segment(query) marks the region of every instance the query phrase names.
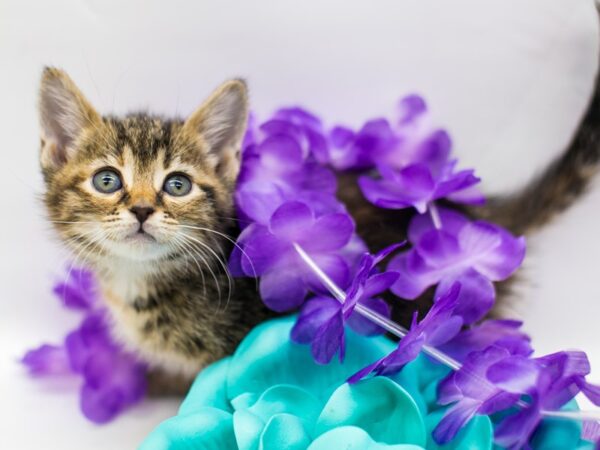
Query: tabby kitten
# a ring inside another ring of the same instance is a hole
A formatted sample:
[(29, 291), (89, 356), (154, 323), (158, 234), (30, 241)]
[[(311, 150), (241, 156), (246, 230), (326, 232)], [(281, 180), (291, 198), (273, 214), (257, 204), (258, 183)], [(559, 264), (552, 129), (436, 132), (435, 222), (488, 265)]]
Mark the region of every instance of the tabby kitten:
[(100, 116), (66, 74), (58, 69), (46, 68), (42, 76), (39, 105), (41, 128), (41, 166), (46, 186), (45, 201), (50, 219), (64, 242), (78, 259), (94, 269), (113, 324), (114, 336), (153, 366), (190, 378), (207, 364), (230, 353), (248, 330), (269, 314), (257, 297), (255, 282), (239, 279), (232, 291), (225, 267), (230, 244), (228, 235), (236, 236), (232, 194), (240, 165), (240, 148), (247, 120), (248, 105), (246, 84), (240, 80), (225, 81), (187, 121), (167, 120), (144, 114), (131, 115), (121, 119)]
[[(230, 353), (251, 327), (273, 314), (262, 306), (253, 280), (237, 279), (233, 290), (224, 264), (237, 234), (232, 195), (240, 165), (240, 148), (245, 129), (248, 111), (246, 84), (238, 80), (225, 82), (186, 121), (168, 120), (145, 114), (130, 115), (123, 118), (101, 117), (64, 72), (49, 67), (43, 73), (40, 92), (41, 164), (46, 186), (45, 202), (51, 220), (65, 244), (95, 272), (113, 324), (113, 335), (152, 366), (187, 381), (170, 382), (166, 390), (184, 391), (188, 381), (205, 365)], [(522, 235), (538, 228), (571, 204), (585, 189), (600, 164), (600, 96), (596, 90), (587, 113), (568, 150), (529, 186), (509, 197), (491, 199), (487, 207), (463, 210), (475, 218), (488, 218)], [(356, 184), (357, 173), (340, 175), (338, 194), (356, 220), (358, 232), (373, 251), (405, 238), (407, 222), (413, 214), (410, 210), (394, 211), (379, 209), (365, 201)], [(415, 302), (393, 302), (393, 318), (407, 324), (415, 308), (424, 312), (431, 303), (431, 291)], [(498, 303), (506, 296), (506, 284), (501, 284)]]

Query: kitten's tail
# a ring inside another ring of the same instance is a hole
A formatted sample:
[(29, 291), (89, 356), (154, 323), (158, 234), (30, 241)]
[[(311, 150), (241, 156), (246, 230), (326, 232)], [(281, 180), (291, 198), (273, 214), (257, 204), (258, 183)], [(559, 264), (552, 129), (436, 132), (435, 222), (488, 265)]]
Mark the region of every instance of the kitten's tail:
[(474, 208), (470, 211), (474, 216), (500, 224), (518, 235), (527, 234), (548, 223), (557, 215), (567, 209), (586, 191), (591, 179), (600, 171), (600, 83), (597, 77), (593, 95), (586, 113), (567, 150), (530, 184), (520, 191), (505, 197), (490, 198), (483, 208)]

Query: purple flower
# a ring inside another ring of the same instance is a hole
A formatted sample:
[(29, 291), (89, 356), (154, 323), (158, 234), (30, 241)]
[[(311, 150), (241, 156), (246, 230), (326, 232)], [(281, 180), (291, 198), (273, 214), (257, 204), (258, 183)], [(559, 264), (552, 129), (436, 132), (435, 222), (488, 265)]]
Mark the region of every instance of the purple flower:
[(588, 359), (585, 353), (577, 351), (566, 351), (556, 353), (532, 360), (527, 363), (535, 365), (535, 371), (528, 369), (533, 375), (524, 379), (522, 369), (512, 361), (508, 361), (488, 373), (489, 380), (509, 391), (515, 391), (526, 392), (531, 399), (529, 407), (523, 408), (516, 413), (505, 417), (497, 426), (495, 435), (498, 443), (510, 449), (518, 449), (523, 447), (529, 440), (541, 420), (541, 410), (556, 410), (560, 408), (581, 392), (596, 405), (600, 407), (600, 387), (588, 383), (584, 377), (590, 373), (590, 367)]
[(471, 170), (456, 171), (456, 160), (450, 160), (451, 141), (448, 134), (445, 130), (433, 128), (430, 123), (425, 103), (421, 97), (414, 95), (405, 98), (400, 103), (400, 114), (394, 144), (372, 155), (372, 159), (377, 167), (380, 176), (377, 180), (363, 175), (359, 180), (359, 184), (366, 198), (375, 205), (383, 208), (398, 209), (414, 207), (423, 214), (426, 210), (428, 203), (441, 198), (448, 198), (457, 202), (473, 204), (481, 204), (485, 198), (473, 187), (480, 181)]
[(389, 307), (385, 301), (375, 296), (385, 291), (394, 283), (397, 278), (398, 274), (391, 272), (377, 273), (375, 266), (383, 259), (402, 244), (397, 244), (389, 247), (375, 255), (365, 254), (361, 259), (357, 273), (347, 293), (346, 300), (342, 303), (330, 297), (318, 296), (305, 303), (291, 332), (291, 338), (296, 342), (305, 344), (312, 343), (311, 348), (315, 361), (321, 364), (325, 364), (329, 362), (335, 353), (339, 351), (340, 362), (344, 359), (345, 347), (344, 327), (346, 323), (357, 332), (364, 335), (375, 335), (384, 331), (353, 311), (358, 302), (388, 318), (390, 313)]
[(63, 282), (56, 284), (53, 289), (53, 293), (58, 297), (67, 308), (87, 310), (93, 307), (96, 301), (96, 285), (92, 273), (83, 269), (73, 268), (69, 270), (68, 279)]
[(302, 149), (303, 158), (327, 153), (327, 142), (320, 119), (309, 111), (299, 107), (280, 108), (272, 117), (260, 126), (260, 130), (264, 136), (285, 135), (292, 137), (296, 140)]
[(496, 427), (496, 442), (503, 447), (516, 450), (525, 447), (541, 420), (541, 410), (558, 410), (580, 392), (584, 393), (594, 404), (600, 405), (600, 388), (587, 382), (584, 377), (590, 372), (589, 362), (584, 352), (561, 352), (531, 360), (527, 355), (510, 353), (509, 348), (493, 345), (484, 350), (469, 353), (461, 369), (451, 374), (438, 385), (438, 402), (443, 405), (453, 403), (434, 431), (433, 437), (440, 445), (449, 442), (464, 425), (476, 414), (489, 415), (509, 408), (517, 403), (523, 395), (527, 396), (527, 406), (519, 405), (516, 412), (504, 417)]
[(66, 336), (63, 346), (43, 345), (37, 349), (27, 352), (22, 361), (31, 374), (49, 376), (76, 374), (82, 377), (83, 383), (81, 390), (80, 401), (82, 411), (87, 418), (97, 423), (103, 423), (109, 421), (126, 408), (138, 402), (143, 398), (146, 387), (146, 366), (138, 361), (135, 356), (125, 351), (115, 343), (110, 335), (106, 315), (96, 304), (95, 282), (91, 273), (83, 270), (72, 270), (66, 283), (56, 284), (54, 291), (66, 307), (83, 310), (85, 316), (80, 326)]
[(427, 112), (427, 108), (424, 99), (417, 95), (410, 95), (400, 100), (398, 109), (399, 115), (397, 122), (396, 130), (398, 145), (378, 158), (378, 164), (390, 166), (395, 169), (400, 169), (415, 164), (423, 164), (428, 167), (435, 178), (439, 177), (443, 169), (448, 165), (452, 144), (450, 137), (446, 131), (432, 126), (431, 119)]
[(425, 164), (416, 163), (397, 170), (384, 164), (378, 166), (381, 178), (376, 180), (366, 176), (360, 177), (359, 185), (366, 198), (375, 205), (382, 208), (395, 209), (401, 209), (413, 207), (421, 213), (427, 212), (427, 205), (431, 202), (443, 198), (448, 198), (465, 203), (472, 203), (476, 204), (481, 202), (481, 197), (475, 193), (471, 197), (464, 192), (474, 192), (471, 188), (481, 180), (475, 177), (472, 170), (465, 170), (457, 172), (453, 172), (453, 165), (445, 166), (438, 178), (434, 176), (430, 168)]
[(112, 419), (126, 408), (137, 403), (143, 399), (146, 389), (146, 366), (137, 361), (129, 354), (117, 351), (107, 351), (97, 351), (89, 356), (83, 368), (84, 384), (81, 389), (80, 403), (84, 415), (89, 419), (97, 423), (104, 423)]
[(361, 370), (349, 378), (350, 383), (356, 382), (372, 373), (379, 375), (389, 375), (397, 373), (407, 364), (416, 358), (424, 346), (438, 346), (447, 342), (458, 334), (464, 322), (461, 317), (454, 315), (460, 289), (460, 285), (456, 282), (447, 293), (436, 299), (432, 307), (422, 321), (417, 324), (417, 311), (413, 316), (413, 321), (409, 332), (400, 341), (397, 348), (388, 355)]
[(533, 352), (529, 336), (519, 329), (523, 322), (512, 320), (486, 320), (480, 324), (460, 332), (457, 336), (439, 348), (441, 350), (455, 359), (460, 361), (464, 361), (469, 353), (481, 351), (493, 345), (507, 349), (513, 355), (530, 356)]
[(442, 224), (442, 229), (436, 229), (428, 215), (416, 216), (412, 221), (409, 228), (409, 240), (414, 244), (412, 249), (395, 257), (389, 264), (388, 269), (399, 272), (401, 276), (391, 289), (395, 294), (406, 299), (414, 299), (421, 294), (429, 287), (439, 283), (437, 293), (447, 290), (457, 280), (461, 285), (457, 314), (461, 315), (467, 324), (478, 320), (486, 314), (493, 304), (495, 297), (495, 291), (491, 282), (507, 279), (520, 265), (525, 255), (525, 241), (523, 237), (516, 238), (499, 226), (481, 221), (471, 222), (459, 213), (440, 208), (439, 213)]
[[(519, 355), (514, 356), (505, 348), (497, 346), (492, 346), (482, 351), (469, 353), (460, 370), (452, 373), (438, 385), (438, 403), (444, 405), (453, 403), (433, 432), (433, 437), (436, 442), (441, 445), (451, 441), (462, 427), (466, 425), (475, 414), (491, 414), (512, 406), (520, 399), (520, 394), (526, 391), (535, 378), (536, 373), (535, 366), (524, 357)], [(505, 390), (489, 381), (488, 374), (498, 370), (503, 370), (510, 363), (515, 370), (515, 382), (510, 390)]]
[(317, 217), (309, 206), (300, 202), (287, 202), (276, 209), (266, 226), (252, 223), (241, 235), (237, 243), (243, 247), (243, 251), (233, 252), (229, 267), (234, 275), (260, 276), (260, 291), (263, 301), (269, 308), (280, 312), (289, 310), (300, 306), (309, 290), (316, 292), (324, 292), (321, 282), (296, 252), (293, 244), (299, 244), (338, 285), (346, 286), (349, 281), (349, 264), (339, 252), (351, 241), (354, 230), (354, 223), (347, 213), (331, 213)]
[(325, 148), (328, 150), (327, 154), (315, 154), (316, 159), (322, 164), (328, 164), (338, 170), (371, 168), (379, 158), (392, 150), (397, 143), (398, 139), (386, 119), (377, 119), (366, 122), (357, 133), (348, 128), (340, 126), (334, 127), (329, 134), (330, 145)]
[(30, 350), (22, 357), (21, 361), (27, 368), (30, 374), (38, 376), (51, 375), (62, 375), (71, 373), (71, 368), (68, 354), (63, 346), (44, 344), (36, 349)]
[(307, 160), (301, 145), (292, 134), (274, 134), (268, 136), (261, 142), (248, 148), (243, 154), (243, 163), (235, 195), (237, 205), (244, 218), (266, 225), (276, 209), (287, 201), (302, 201), (310, 205), (318, 215), (326, 213), (343, 211), (343, 207), (337, 200), (335, 196), (337, 184), (334, 174), (326, 168)]
[(597, 445), (593, 448), (597, 449), (600, 448), (600, 422), (592, 422), (586, 421), (583, 425), (582, 435), (582, 439), (595, 443)]

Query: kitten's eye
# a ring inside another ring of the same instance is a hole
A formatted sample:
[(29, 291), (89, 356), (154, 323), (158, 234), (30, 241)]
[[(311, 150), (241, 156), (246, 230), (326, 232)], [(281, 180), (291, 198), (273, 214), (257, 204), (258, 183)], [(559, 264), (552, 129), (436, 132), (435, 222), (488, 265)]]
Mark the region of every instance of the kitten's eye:
[(119, 175), (116, 171), (109, 169), (102, 169), (93, 176), (92, 182), (96, 190), (102, 193), (114, 193), (122, 188), (122, 182)]
[(180, 174), (175, 174), (168, 176), (164, 183), (163, 190), (170, 195), (175, 196), (182, 196), (187, 195), (191, 191), (192, 187), (192, 183), (190, 179), (186, 175)]

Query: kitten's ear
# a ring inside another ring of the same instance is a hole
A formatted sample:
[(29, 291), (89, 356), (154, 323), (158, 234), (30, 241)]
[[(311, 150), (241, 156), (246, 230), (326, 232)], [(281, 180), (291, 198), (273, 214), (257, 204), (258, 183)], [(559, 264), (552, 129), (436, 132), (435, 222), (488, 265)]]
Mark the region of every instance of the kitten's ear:
[(207, 144), (209, 153), (215, 165), (218, 174), (229, 183), (234, 183), (240, 168), (240, 150), (247, 124), (248, 110), (248, 99), (246, 83), (242, 80), (236, 79), (225, 82), (216, 89), (200, 108), (195, 111), (186, 121), (184, 125), (186, 132), (198, 133), (202, 139)]
[(100, 116), (86, 99), (74, 83), (65, 72), (55, 68), (46, 67), (43, 72), (41, 80), (39, 98), (39, 114), (41, 130), (41, 143), (42, 147), (40, 156), (42, 168), (49, 170), (58, 168), (68, 160), (75, 150), (74, 143), (84, 130), (89, 127), (99, 127), (102, 123)]

